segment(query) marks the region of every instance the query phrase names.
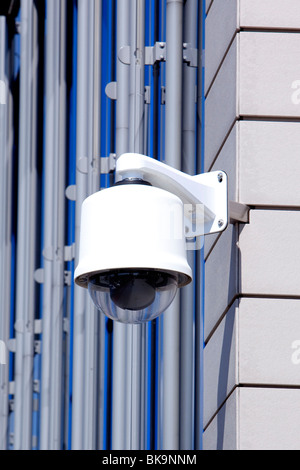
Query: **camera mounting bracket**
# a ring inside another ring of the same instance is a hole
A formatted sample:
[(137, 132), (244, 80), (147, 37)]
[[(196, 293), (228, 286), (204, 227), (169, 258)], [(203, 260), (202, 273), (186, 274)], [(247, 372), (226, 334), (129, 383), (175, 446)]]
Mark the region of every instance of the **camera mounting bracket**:
[(226, 173), (222, 171), (215, 171), (192, 176), (173, 168), (166, 164), (146, 156), (134, 153), (125, 153), (118, 158), (116, 162), (116, 177), (117, 181), (123, 179), (137, 177), (144, 179), (154, 186), (172, 193), (179, 197), (184, 204), (184, 213), (185, 233), (188, 249), (195, 249), (192, 240), (200, 236), (223, 231), (227, 227), (228, 221), (228, 210), (227, 177)]

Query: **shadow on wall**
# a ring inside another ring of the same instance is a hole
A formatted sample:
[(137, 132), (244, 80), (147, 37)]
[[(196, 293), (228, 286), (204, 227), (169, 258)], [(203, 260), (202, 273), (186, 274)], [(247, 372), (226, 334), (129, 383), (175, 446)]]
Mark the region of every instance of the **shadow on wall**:
[[(217, 415), (217, 450), (222, 450), (224, 446), (225, 424), (227, 397), (231, 394), (235, 387), (235, 384), (232, 390), (228, 390), (228, 383), (230, 362), (230, 358), (233, 345), (233, 340), (235, 325), (235, 308), (229, 308), (223, 321), (225, 321), (221, 357), (218, 381), (218, 389), (217, 404), (219, 411)], [(240, 275), (240, 260), (238, 244), (237, 245), (239, 232), (244, 226), (236, 224), (232, 231), (231, 245), (230, 248), (231, 252), (230, 261), (228, 268), (229, 270), (228, 294), (227, 305), (231, 306), (238, 297), (240, 289), (240, 283), (239, 279)], [(232, 354), (236, 354), (234, 350)], [(231, 288), (234, 284), (234, 289)]]

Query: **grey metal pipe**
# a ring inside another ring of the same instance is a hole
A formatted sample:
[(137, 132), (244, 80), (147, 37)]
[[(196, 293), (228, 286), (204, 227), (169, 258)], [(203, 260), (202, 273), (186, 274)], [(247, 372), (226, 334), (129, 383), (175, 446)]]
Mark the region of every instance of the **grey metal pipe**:
[[(96, 160), (93, 176), (92, 193), (100, 189), (100, 172), (99, 163), (101, 144), (100, 136), (101, 120), (101, 83), (102, 63), (101, 59), (102, 37), (102, 0), (96, 0), (94, 3), (94, 25), (93, 29), (94, 33), (93, 42), (94, 55), (93, 74), (93, 115), (92, 158)], [(95, 394), (94, 398), (93, 423), (92, 429), (94, 430), (94, 435), (92, 441), (93, 449), (103, 449), (104, 400), (105, 352), (105, 337), (106, 327), (104, 315), (100, 315), (94, 308), (94, 313), (96, 322), (97, 334), (94, 349), (95, 358), (94, 385)]]
[(45, 172), (46, 176), (45, 183), (45, 195), (44, 202), (45, 221), (44, 244), (44, 276), (43, 299), (43, 326), (42, 359), (41, 398), (41, 439), (40, 443), (41, 449), (49, 449), (50, 443), (51, 398), (51, 352), (52, 346), (51, 342), (52, 334), (52, 301), (53, 291), (52, 291), (54, 242), (53, 237), (52, 219), (54, 215), (53, 200), (55, 196), (53, 193), (53, 187), (55, 176), (55, 167), (52, 160), (57, 154), (57, 131), (55, 124), (57, 118), (58, 96), (57, 98), (58, 78), (57, 33), (57, 26), (59, 18), (55, 2), (48, 2), (47, 20), (49, 32), (48, 31), (46, 46), (46, 110), (45, 163), (46, 161)]
[[(97, 367), (95, 363), (95, 341), (98, 330), (97, 319), (95, 315), (95, 308), (92, 304), (88, 296), (86, 298), (84, 336), (84, 375), (83, 398), (84, 413), (82, 426), (83, 430), (83, 449), (88, 450), (95, 448), (95, 444), (94, 440), (95, 434), (95, 420), (96, 416), (95, 409), (95, 395), (96, 391), (94, 378)], [(87, 158), (87, 195), (92, 194), (94, 183), (94, 172), (95, 161), (93, 161), (93, 110), (94, 72), (93, 68), (94, 54), (94, 0), (88, 2), (87, 9), (87, 20), (88, 28), (86, 31), (88, 48), (85, 52), (88, 57), (87, 62), (86, 79), (88, 85), (86, 91), (82, 90), (86, 98), (86, 114), (88, 121), (88, 132), (86, 136), (86, 142), (87, 154), (83, 157)]]
[(167, 0), (166, 9), (166, 41), (167, 47), (166, 74), (166, 109), (165, 142), (165, 158), (167, 163), (174, 168), (181, 169), (181, 163), (182, 127), (182, 60), (183, 36), (183, 0)]
[(16, 281), (16, 321), (15, 325), (16, 333), (15, 380), (15, 432), (14, 449), (31, 449), (32, 440), (33, 359), (34, 321), (34, 301), (35, 287), (34, 283), (36, 231), (36, 190), (37, 186), (36, 161), (36, 131), (37, 55), (38, 51), (37, 38), (37, 17), (35, 5), (33, 0), (22, 0), (21, 7), (21, 56), (20, 89), (19, 152), (19, 181), (18, 204), (18, 233)]
[[(130, 110), (129, 133), (129, 151), (140, 153), (144, 153), (144, 121), (145, 105), (144, 101), (145, 79), (144, 75), (145, 61), (145, 4), (144, 0), (131, 0), (131, 51), (130, 55), (131, 59), (130, 64)], [(142, 360), (143, 354), (145, 334), (145, 325), (133, 325), (128, 327), (128, 364), (132, 365), (128, 370), (128, 380), (130, 380), (130, 402), (128, 403), (129, 415), (129, 422), (128, 423), (130, 436), (129, 449), (138, 450), (145, 448), (142, 440), (142, 430), (144, 426), (144, 417), (142, 412), (144, 401), (144, 396), (142, 396), (142, 378), (145, 365)]]
[[(181, 290), (181, 312), (180, 333), (181, 337), (180, 372), (180, 449), (190, 450), (193, 448), (194, 384), (194, 313), (195, 309), (194, 298), (195, 280), (190, 284)], [(182, 171), (191, 175), (196, 174), (196, 101), (195, 97), (196, 81), (196, 68), (184, 65), (183, 70), (183, 97), (182, 132)], [(198, 0), (187, 0), (184, 6), (184, 26), (183, 39), (187, 48), (197, 48), (197, 30)], [(187, 251), (187, 258), (195, 276), (195, 255), (194, 251)]]
[[(158, 344), (157, 349), (158, 360), (157, 369), (158, 384), (157, 385), (158, 390), (157, 409), (157, 434), (156, 445), (158, 449), (162, 449), (163, 445), (164, 413), (163, 414), (164, 406), (164, 382), (163, 377), (164, 369), (163, 362), (164, 341), (163, 343), (164, 335), (164, 314), (157, 319), (158, 326), (157, 329), (158, 332), (157, 337)], [(165, 0), (159, 0), (161, 30), (161, 38), (165, 38), (166, 34), (165, 28), (166, 26), (166, 21)], [(160, 113), (160, 131), (162, 136), (164, 135), (165, 125), (165, 103), (161, 99), (159, 115)], [(165, 74), (166, 64), (164, 61), (161, 65), (160, 74), (161, 75), (160, 80), (161, 87), (165, 85)], [(161, 159), (164, 160), (165, 156), (165, 143), (164, 138), (161, 138), (160, 143), (160, 149)]]
[[(114, 322), (114, 329), (113, 354), (113, 380), (112, 413), (112, 449), (126, 449), (126, 379), (127, 363), (126, 359), (127, 343), (127, 326), (119, 323)], [(129, 150), (129, 66), (123, 63), (118, 58), (117, 63), (117, 91), (116, 114), (116, 151), (117, 157)], [(117, 54), (121, 48), (130, 44), (130, 0), (117, 1)]]
[[(117, 139), (116, 146), (118, 156), (127, 151), (138, 152), (142, 153), (144, 149), (143, 143), (144, 137), (144, 67), (145, 3), (140, 0), (132, 0), (125, 2), (118, 2), (117, 51), (130, 44), (130, 68), (118, 61), (117, 68), (117, 122), (116, 135)], [(114, 324), (114, 353), (113, 376), (114, 385), (113, 394), (113, 434), (112, 445), (113, 449), (140, 449), (142, 445), (141, 438), (141, 412), (143, 405), (141, 394), (142, 365), (140, 361), (142, 344), (142, 326), (127, 326)]]
[(129, 145), (130, 151), (140, 153), (144, 152), (144, 91), (145, 87), (144, 82), (144, 70), (145, 60), (144, 56), (145, 34), (145, 2), (142, 0), (131, 0), (131, 46), (130, 81), (130, 120)]
[(4, 17), (0, 17), (0, 78), (1, 82), (0, 111), (0, 157), (0, 248), (1, 252), (0, 263), (0, 339), (1, 343), (0, 368), (0, 450), (7, 450), (8, 422), (8, 383), (9, 379), (8, 352), (7, 348), (9, 339), (10, 311), (10, 290), (11, 268), (11, 229), (12, 193), (12, 157), (13, 145), (12, 138), (13, 132), (12, 109), (12, 96), (10, 88), (11, 76), (11, 59), (13, 55), (13, 45), (8, 50), (8, 42), (9, 38), (7, 25)]
[(96, 0), (94, 4), (93, 49), (94, 49), (93, 64), (93, 101), (92, 105), (93, 113), (93, 133), (92, 140), (93, 144), (92, 153), (93, 159), (97, 159), (94, 169), (93, 176), (94, 176), (91, 190), (94, 192), (99, 190), (99, 182), (100, 174), (99, 167), (100, 147), (101, 141), (100, 143), (101, 113), (101, 77), (102, 65), (101, 58), (102, 36), (102, 0)]
[(62, 428), (61, 424), (62, 406), (62, 368), (63, 346), (63, 317), (64, 295), (64, 251), (65, 241), (64, 237), (65, 233), (65, 185), (66, 163), (66, 103), (67, 99), (66, 86), (66, 22), (67, 18), (66, 5), (65, 1), (56, 1), (55, 6), (57, 10), (57, 20), (55, 46), (58, 59), (57, 90), (57, 144), (56, 171), (55, 178), (53, 182), (53, 194), (56, 190), (55, 204), (52, 223), (55, 230), (53, 234), (53, 245), (55, 248), (55, 258), (53, 266), (53, 295), (52, 324), (51, 333), (52, 331), (51, 370), (51, 407), (50, 448), (56, 450), (61, 449), (61, 432)]
[[(203, 420), (203, 361), (204, 327), (203, 323), (204, 313), (204, 305), (203, 298), (204, 294), (203, 281), (204, 274), (203, 249), (196, 252), (196, 284), (198, 287), (196, 294), (195, 329), (195, 403), (194, 420), (195, 424), (194, 429), (194, 447), (197, 451), (202, 448)], [(203, 172), (203, 164), (204, 156), (202, 153), (204, 150), (204, 135), (202, 135), (204, 127), (204, 108), (203, 104), (204, 96), (204, 85), (203, 81), (204, 77), (203, 71), (204, 67), (203, 59), (204, 55), (205, 19), (205, 2), (200, 0), (198, 11), (198, 72), (197, 95), (197, 173)]]
[[(78, 255), (78, 245), (80, 228), (81, 204), (86, 197), (100, 189), (100, 147), (101, 73), (100, 57), (101, 53), (101, 14), (102, 2), (95, 0), (88, 2), (80, 0), (78, 4), (78, 56), (77, 101), (77, 162), (76, 185), (76, 254), (75, 261), (77, 265)], [(104, 322), (100, 320), (99, 314), (87, 294), (75, 286), (74, 301), (74, 358), (73, 391), (72, 445), (73, 449), (97, 449), (98, 443), (98, 431), (103, 423), (103, 417), (100, 413), (102, 424), (98, 420), (99, 395), (103, 394), (103, 380), (104, 356), (99, 357), (99, 335), (104, 341)], [(102, 379), (99, 383), (99, 373)]]
[(62, 387), (63, 323), (64, 273), (65, 193), (66, 143), (66, 76), (65, 72), (66, 54), (66, 3), (56, 0), (47, 3), (47, 26), (49, 32), (46, 39), (46, 120), (45, 171), (46, 175), (45, 186), (45, 191), (44, 272), (43, 323), (41, 401), (41, 449), (57, 450), (61, 448)]
[[(116, 70), (117, 78), (117, 91), (116, 114), (116, 150), (117, 158), (123, 153), (127, 152), (129, 147), (129, 72), (129, 68), (127, 64), (122, 63), (118, 57)], [(130, 44), (130, 0), (124, 0), (122, 1), (117, 1), (117, 53), (118, 55), (121, 48)]]
[[(87, 104), (88, 78), (88, 57), (89, 51), (88, 32), (90, 27), (88, 11), (89, 3), (84, 0), (78, 0), (78, 40), (77, 63), (77, 119), (76, 142), (76, 203), (75, 226), (75, 266), (78, 262), (80, 230), (81, 206), (88, 193), (88, 186), (87, 175), (80, 171), (80, 167), (81, 159), (88, 156), (88, 149), (87, 136), (89, 132), (89, 125)], [(75, 285), (74, 288), (74, 328), (73, 339), (74, 343), (73, 362), (76, 366), (73, 370), (72, 424), (72, 449), (77, 450), (83, 449), (84, 431), (83, 427), (84, 417), (84, 392), (85, 370), (85, 318), (87, 297), (87, 293), (82, 289)]]
[[(182, 119), (181, 113), (182, 107), (182, 55), (183, 37), (182, 33), (183, 25), (183, 0), (167, 0), (166, 19), (166, 39), (167, 49), (166, 72), (166, 101), (165, 124), (165, 162), (177, 169), (181, 169)], [(179, 449), (179, 405), (180, 367), (179, 362), (180, 340), (180, 299), (178, 293), (174, 301), (164, 314), (163, 323), (163, 398), (162, 445), (163, 449)]]

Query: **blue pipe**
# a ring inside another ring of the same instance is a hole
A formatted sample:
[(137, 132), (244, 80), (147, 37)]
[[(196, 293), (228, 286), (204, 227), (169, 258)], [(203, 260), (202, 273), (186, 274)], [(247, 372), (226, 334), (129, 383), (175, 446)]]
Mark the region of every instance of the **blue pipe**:
[[(77, 85), (77, 0), (73, 0), (72, 5), (72, 59), (71, 82), (71, 86), (69, 92), (69, 140), (68, 144), (69, 154), (68, 185), (73, 185), (76, 181), (76, 107)], [(70, 344), (69, 385), (68, 418), (68, 437), (67, 448), (71, 450), (72, 434), (72, 394), (73, 358), (73, 328), (74, 306), (74, 282), (71, 283), (70, 302)], [(67, 214), (68, 212), (68, 231), (67, 236), (69, 245), (75, 242), (75, 202), (72, 201), (68, 201)], [(73, 279), (74, 269), (74, 260), (68, 262), (68, 269), (71, 273), (71, 279)]]

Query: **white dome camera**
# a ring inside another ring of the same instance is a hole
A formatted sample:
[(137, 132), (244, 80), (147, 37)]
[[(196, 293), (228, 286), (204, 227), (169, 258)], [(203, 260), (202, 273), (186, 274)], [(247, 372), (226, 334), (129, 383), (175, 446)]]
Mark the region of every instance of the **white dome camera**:
[(199, 249), (199, 243), (194, 243), (204, 234), (218, 232), (225, 229), (227, 225), (227, 175), (223, 172), (212, 172), (192, 177), (148, 157), (137, 154), (124, 154), (117, 159), (116, 170), (117, 183), (113, 186), (95, 193), (87, 198), (82, 204), (79, 258), (74, 277), (77, 285), (88, 289), (90, 295), (97, 308), (110, 318), (125, 323), (142, 323), (153, 319), (166, 310), (173, 300), (178, 289), (190, 283), (192, 279), (192, 272), (186, 257), (186, 249)]

